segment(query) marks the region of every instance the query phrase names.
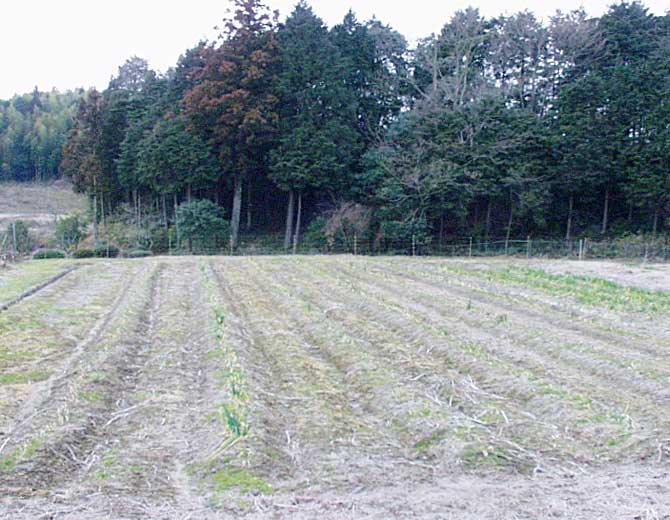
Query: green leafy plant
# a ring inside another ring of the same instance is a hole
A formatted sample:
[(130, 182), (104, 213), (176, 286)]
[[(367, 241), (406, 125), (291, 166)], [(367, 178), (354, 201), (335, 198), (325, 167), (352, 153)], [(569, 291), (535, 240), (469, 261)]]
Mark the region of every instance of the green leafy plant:
[(101, 258), (113, 258), (118, 256), (120, 251), (118, 247), (104, 242), (99, 242), (93, 250), (94, 252), (94, 256)]
[(45, 250), (40, 250), (34, 253), (32, 257), (34, 260), (57, 259), (62, 259), (66, 257), (65, 253), (63, 251), (51, 249), (47, 249)]
[(72, 257), (78, 259), (88, 258), (92, 258), (96, 256), (96, 254), (94, 250), (89, 248), (84, 248), (76, 250), (72, 253)]
[(228, 222), (224, 217), (223, 208), (208, 200), (194, 200), (180, 205), (177, 210), (177, 221), (182, 237), (187, 240), (189, 251), (193, 252), (195, 250), (206, 251), (210, 249), (224, 247), (228, 240), (230, 227)]
[(57, 223), (55, 232), (57, 241), (62, 249), (69, 250), (75, 247), (82, 240), (83, 236), (82, 223), (79, 216), (74, 215), (60, 219)]
[(21, 254), (27, 254), (34, 248), (34, 240), (29, 230), (29, 224), (22, 220), (17, 220), (8, 224), (5, 234), (0, 243), (4, 242)]

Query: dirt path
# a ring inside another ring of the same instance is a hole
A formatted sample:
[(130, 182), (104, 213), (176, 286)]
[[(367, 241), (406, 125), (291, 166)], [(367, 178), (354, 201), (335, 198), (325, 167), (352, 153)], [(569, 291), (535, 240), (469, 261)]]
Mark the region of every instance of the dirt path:
[(165, 258), (93, 262), (0, 313), (0, 357), (4, 364), (0, 388), (0, 518), (100, 519), (105, 518), (455, 518), (670, 519), (670, 360), (662, 323), (669, 318), (663, 303), (636, 311), (549, 293), (542, 286), (524, 285), (523, 279), (490, 276), (500, 265), (397, 259), (279, 257), (275, 258)]

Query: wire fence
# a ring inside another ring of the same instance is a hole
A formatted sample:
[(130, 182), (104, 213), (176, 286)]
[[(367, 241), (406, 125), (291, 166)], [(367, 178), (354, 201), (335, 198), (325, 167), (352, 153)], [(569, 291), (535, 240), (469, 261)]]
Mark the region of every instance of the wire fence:
[(584, 260), (591, 259), (615, 259), (660, 262), (670, 261), (670, 241), (667, 237), (647, 240), (596, 240), (585, 238), (570, 240), (540, 239), (529, 237), (522, 239), (500, 239), (484, 240), (472, 238), (444, 241), (414, 237), (398, 240), (363, 240), (354, 235), (335, 239), (304, 239), (285, 248), (283, 238), (275, 235), (262, 237), (242, 237), (237, 247), (217, 247), (211, 248), (194, 246), (193, 251), (175, 250), (165, 252), (169, 254), (198, 254), (242, 256), (295, 254), (304, 255), (345, 254), (373, 256), (388, 255), (451, 257), (497, 257), (501, 256), (535, 258), (560, 258)]
[[(471, 237), (446, 240), (414, 236), (394, 240), (382, 239), (363, 239), (355, 235), (341, 235), (330, 238), (305, 236), (285, 247), (284, 237), (276, 234), (267, 235), (242, 235), (238, 245), (234, 248), (224, 241), (215, 246), (200, 244), (195, 240), (190, 251), (183, 242), (181, 247), (152, 248), (153, 254), (174, 255), (186, 255), (190, 254), (244, 256), (261, 255), (325, 255), (346, 254), (371, 256), (390, 255), (448, 257), (505, 257), (588, 259), (616, 259), (636, 261), (670, 262), (670, 235), (653, 238), (634, 237), (609, 240), (582, 238), (571, 240), (562, 240), (527, 237), (523, 239), (513, 239), (499, 238), (487, 240)], [(4, 264), (18, 260), (22, 257), (17, 251), (15, 235), (9, 227), (7, 232), (0, 235), (0, 263)], [(130, 256), (122, 251), (120, 256)], [(126, 253), (132, 253), (133, 249), (129, 248)]]

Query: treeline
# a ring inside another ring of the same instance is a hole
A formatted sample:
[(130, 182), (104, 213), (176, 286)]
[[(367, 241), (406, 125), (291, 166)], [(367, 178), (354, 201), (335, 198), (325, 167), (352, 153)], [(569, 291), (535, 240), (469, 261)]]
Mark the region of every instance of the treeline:
[(62, 151), (76, 114), (79, 101), (85, 91), (67, 92), (61, 93), (55, 90), (48, 92), (40, 92), (36, 89), (30, 94), (18, 95), (7, 101), (0, 100), (0, 180), (31, 181), (44, 181), (57, 177), (62, 156)]
[(457, 12), (438, 34), (424, 39), (411, 51), (402, 35), (378, 21), (359, 22), (352, 13), (331, 29), (302, 1), (283, 24), (259, 0), (237, 0), (217, 42), (205, 42), (184, 53), (175, 68), (160, 76), (137, 57), (126, 62), (104, 92), (90, 91), (81, 101), (60, 169), (91, 197), (96, 221), (123, 207), (137, 218), (150, 210), (171, 226), (181, 202), (207, 198), (228, 209), (233, 246), (241, 231), (284, 231), (286, 246), (311, 223), (310, 231), (337, 233), (352, 227), (372, 240), (460, 236), (531, 235), (572, 236), (579, 233), (659, 232), (668, 226), (670, 195), (670, 16), (653, 16), (639, 3), (619, 3), (600, 18), (588, 18), (584, 12), (558, 13), (545, 25), (528, 12), (489, 20), (473, 8)]

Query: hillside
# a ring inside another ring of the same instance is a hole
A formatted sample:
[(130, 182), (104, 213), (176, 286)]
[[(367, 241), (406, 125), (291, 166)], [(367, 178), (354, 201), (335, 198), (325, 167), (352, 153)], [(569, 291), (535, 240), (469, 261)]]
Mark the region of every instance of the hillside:
[(28, 222), (32, 233), (40, 243), (45, 242), (53, 233), (58, 218), (67, 215), (84, 212), (86, 208), (85, 196), (74, 193), (70, 184), (61, 180), (47, 184), (21, 183), (0, 183), (0, 233), (4, 231), (11, 222), (20, 219)]

